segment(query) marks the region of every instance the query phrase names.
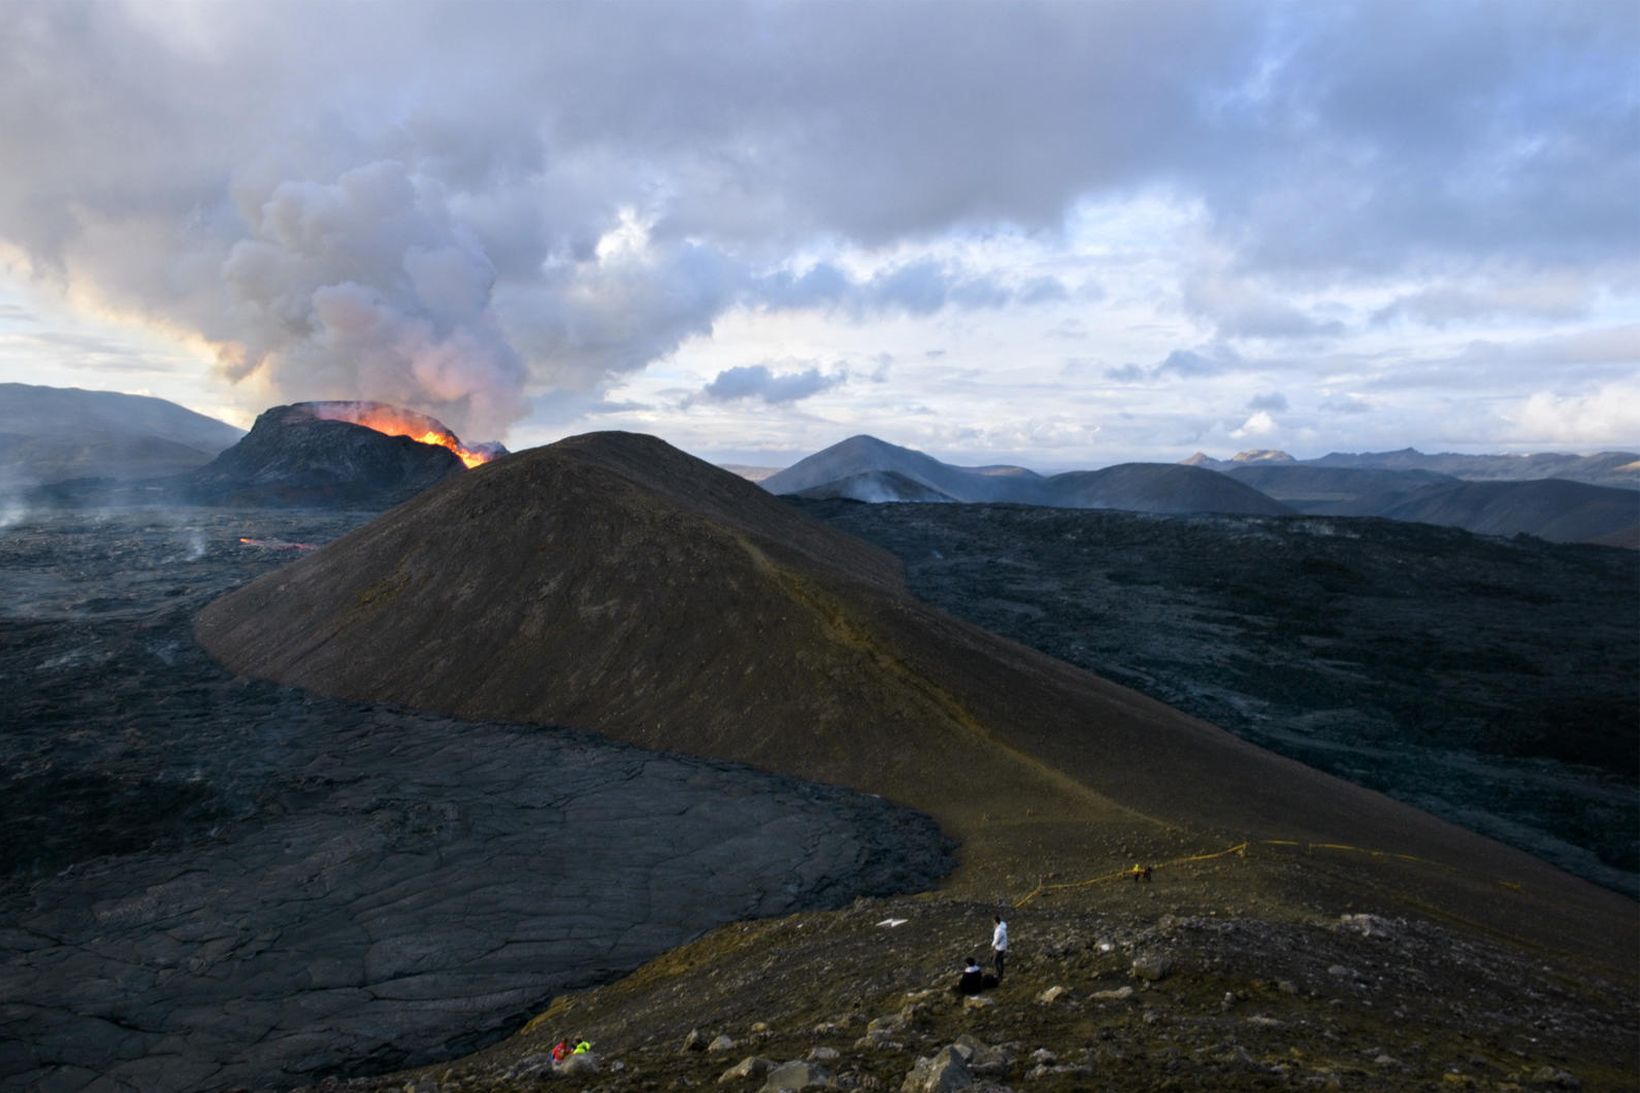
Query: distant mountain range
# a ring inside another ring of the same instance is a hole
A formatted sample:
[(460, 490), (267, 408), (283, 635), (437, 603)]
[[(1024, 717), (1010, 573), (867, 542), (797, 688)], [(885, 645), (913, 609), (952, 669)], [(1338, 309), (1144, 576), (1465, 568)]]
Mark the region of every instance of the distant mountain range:
[[(1640, 546), (1640, 456), (1623, 451), (1583, 456), (1549, 453), (1531, 456), (1424, 455), (1412, 449), (1389, 453), (1335, 454), (1303, 462), (1280, 450), (1252, 450), (1221, 461), (1199, 452), (1176, 464), (1136, 463), (1044, 476), (1017, 466), (961, 467), (867, 436), (855, 436), (761, 480), (769, 491), (812, 499), (849, 499), (868, 502), (1003, 502), (1053, 507), (1107, 509), (1166, 514), (1200, 514), (1369, 516), (1450, 526), (1490, 535), (1530, 534), (1547, 540)], [(1524, 476), (1518, 480), (1498, 477), (1510, 469)]]
[(241, 438), (245, 431), (162, 399), (111, 392), (0, 382), (0, 484), (41, 485), (79, 478), (143, 479), (178, 474), (202, 466)]
[(1466, 480), (1487, 481), (1559, 478), (1596, 485), (1640, 490), (1640, 454), (1624, 451), (1607, 451), (1585, 456), (1565, 453), (1541, 453), (1526, 455), (1470, 455), (1454, 453), (1425, 454), (1413, 448), (1374, 453), (1349, 453), (1335, 452), (1310, 460), (1297, 460), (1286, 452), (1268, 450), (1246, 451), (1222, 461), (1198, 452), (1180, 462), (1222, 471), (1246, 465), (1271, 465), (1429, 472)]
[(769, 492), (820, 499), (841, 498), (865, 501), (937, 501), (1011, 503), (1074, 508), (1104, 508), (1156, 513), (1212, 512), (1274, 515), (1292, 513), (1292, 509), (1227, 476), (1185, 465), (1134, 463), (1047, 476), (1013, 465), (962, 467), (946, 464), (926, 454), (866, 436), (854, 436), (762, 480)]

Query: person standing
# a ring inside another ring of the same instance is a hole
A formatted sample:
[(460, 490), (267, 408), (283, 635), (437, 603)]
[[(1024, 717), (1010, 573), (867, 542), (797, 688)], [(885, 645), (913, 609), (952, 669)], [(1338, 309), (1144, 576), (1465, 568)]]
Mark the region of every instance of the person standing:
[(995, 973), (999, 985), (1003, 978), (1005, 961), (1008, 948), (1008, 933), (1007, 924), (1000, 915), (995, 915), (992, 947), (994, 955)]

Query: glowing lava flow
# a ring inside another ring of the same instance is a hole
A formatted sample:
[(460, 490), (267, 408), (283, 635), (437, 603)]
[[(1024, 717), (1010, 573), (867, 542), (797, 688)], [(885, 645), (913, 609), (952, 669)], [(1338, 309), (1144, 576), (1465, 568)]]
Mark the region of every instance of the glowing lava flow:
[(316, 416), (326, 420), (340, 420), (363, 426), (386, 435), (407, 437), (419, 443), (444, 447), (460, 458), (466, 467), (472, 468), (495, 459), (495, 452), (466, 447), (457, 436), (436, 419), (427, 415), (381, 403), (365, 402), (330, 402), (306, 404)]

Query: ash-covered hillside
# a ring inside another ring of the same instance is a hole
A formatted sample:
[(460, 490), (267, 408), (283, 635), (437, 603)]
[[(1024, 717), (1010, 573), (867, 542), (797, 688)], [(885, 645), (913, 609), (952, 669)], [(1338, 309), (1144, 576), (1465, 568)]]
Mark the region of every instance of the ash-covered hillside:
[(111, 392), (0, 382), (0, 487), (26, 488), (80, 478), (139, 479), (178, 474), (199, 467), (244, 435), (242, 430), (162, 399)]

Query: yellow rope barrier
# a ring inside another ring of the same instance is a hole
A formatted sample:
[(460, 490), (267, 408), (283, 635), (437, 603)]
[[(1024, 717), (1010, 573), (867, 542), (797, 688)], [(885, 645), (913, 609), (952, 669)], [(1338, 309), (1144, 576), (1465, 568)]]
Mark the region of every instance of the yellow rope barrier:
[[(1309, 843), (1296, 840), (1267, 839), (1259, 841), (1260, 845), (1300, 848), (1307, 850), (1325, 850), (1365, 854), (1375, 858), (1389, 858), (1456, 872), (1457, 868), (1449, 864), (1402, 853), (1379, 850), (1338, 843)], [(1113, 880), (1132, 878), (1136, 875), (1133, 868), (1125, 868), (1079, 881), (1051, 884), (1039, 883), (1034, 890), (1014, 902), (1014, 908), (1024, 907), (1039, 897), (1053, 892), (1085, 888)], [(1149, 865), (1151, 871), (1233, 855), (1245, 857), (1251, 842), (1243, 842), (1219, 851), (1185, 856)], [(1497, 880), (1497, 884), (1512, 891), (1521, 891), (1521, 885), (1515, 881)]]
[[(1015, 902), (1015, 908), (1023, 907), (1041, 895), (1056, 891), (1088, 887), (1111, 880), (1132, 877), (1134, 872), (1130, 869), (1123, 869), (1081, 881), (1052, 884), (1039, 884), (1035, 890)], [(1150, 865), (1153, 870), (1194, 862), (1213, 859), (1232, 854), (1244, 854), (1249, 844), (1244, 842), (1217, 852), (1186, 856)]]

